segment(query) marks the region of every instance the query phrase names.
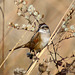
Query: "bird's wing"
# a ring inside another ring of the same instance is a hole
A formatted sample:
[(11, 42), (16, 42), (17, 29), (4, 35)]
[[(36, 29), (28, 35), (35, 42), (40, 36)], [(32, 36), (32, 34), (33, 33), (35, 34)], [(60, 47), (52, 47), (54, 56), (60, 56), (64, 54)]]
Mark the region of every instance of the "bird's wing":
[(31, 39), (31, 41), (35, 44), (36, 44), (41, 40), (40, 33), (38, 32), (36, 32)]

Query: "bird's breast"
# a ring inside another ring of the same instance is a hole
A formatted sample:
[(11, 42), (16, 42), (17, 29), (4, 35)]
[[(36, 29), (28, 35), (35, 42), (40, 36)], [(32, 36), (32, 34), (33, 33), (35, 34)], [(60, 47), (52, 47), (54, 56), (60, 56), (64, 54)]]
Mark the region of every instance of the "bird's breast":
[(41, 34), (41, 46), (43, 46), (43, 47), (48, 44), (50, 36), (50, 34)]

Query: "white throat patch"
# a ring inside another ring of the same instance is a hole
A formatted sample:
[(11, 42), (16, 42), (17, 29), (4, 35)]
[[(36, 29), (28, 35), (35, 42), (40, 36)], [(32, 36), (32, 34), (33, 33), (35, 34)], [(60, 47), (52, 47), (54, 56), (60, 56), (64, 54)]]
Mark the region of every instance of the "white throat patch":
[(44, 33), (49, 33), (49, 30), (40, 29), (39, 32)]

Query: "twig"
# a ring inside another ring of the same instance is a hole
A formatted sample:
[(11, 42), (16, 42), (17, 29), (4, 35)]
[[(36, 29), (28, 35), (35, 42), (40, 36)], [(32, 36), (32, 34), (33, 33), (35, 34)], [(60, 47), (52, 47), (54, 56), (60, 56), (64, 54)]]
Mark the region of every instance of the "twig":
[(5, 29), (4, 31), (5, 23), (5, 0), (3, 0), (3, 34), (2, 38), (3, 38), (2, 50), (2, 59), (3, 57), (2, 62), (4, 59), (4, 35)]
[[(4, 33), (5, 29), (4, 31), (5, 21), (5, 13), (4, 15), (5, 9), (5, 0), (3, 0), (3, 11), (1, 7), (0, 6), (1, 13), (2, 11), (3, 22), (2, 35), (2, 62), (4, 59)], [(3, 74), (4, 75), (4, 64), (2, 68)]]
[(3, 29), (2, 32), (3, 30), (2, 39), (2, 62), (4, 59), (4, 12), (0, 6), (1, 13), (2, 11), (3, 23)]
[(53, 42), (54, 41), (52, 41), (54, 53), (55, 53), (55, 61), (57, 61), (56, 52), (55, 46)]
[(50, 54), (52, 58), (54, 63), (56, 64), (56, 62), (53, 56), (51, 51), (49, 51)]
[(75, 36), (69, 36), (71, 37), (67, 37), (60, 40), (56, 43), (55, 42), (54, 46), (63, 41), (64, 40), (69, 39), (75, 37)]

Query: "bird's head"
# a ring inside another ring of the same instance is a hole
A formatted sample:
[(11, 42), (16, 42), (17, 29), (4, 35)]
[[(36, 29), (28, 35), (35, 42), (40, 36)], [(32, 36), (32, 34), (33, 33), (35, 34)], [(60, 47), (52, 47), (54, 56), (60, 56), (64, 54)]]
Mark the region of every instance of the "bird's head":
[(44, 33), (50, 33), (50, 30), (48, 26), (44, 23), (43, 23), (39, 25), (39, 32)]

